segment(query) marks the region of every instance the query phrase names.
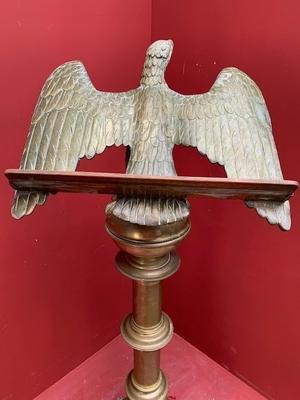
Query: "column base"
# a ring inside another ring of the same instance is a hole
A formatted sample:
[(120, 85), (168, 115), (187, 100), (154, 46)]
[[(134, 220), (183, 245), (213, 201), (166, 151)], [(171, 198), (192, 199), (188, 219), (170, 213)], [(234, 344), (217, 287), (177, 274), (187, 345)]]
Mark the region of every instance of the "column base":
[(141, 386), (135, 381), (133, 371), (131, 371), (127, 378), (126, 383), (126, 391), (128, 400), (167, 400), (167, 396), (168, 388), (167, 380), (165, 376), (161, 370), (160, 375), (158, 381), (154, 384), (150, 386)]

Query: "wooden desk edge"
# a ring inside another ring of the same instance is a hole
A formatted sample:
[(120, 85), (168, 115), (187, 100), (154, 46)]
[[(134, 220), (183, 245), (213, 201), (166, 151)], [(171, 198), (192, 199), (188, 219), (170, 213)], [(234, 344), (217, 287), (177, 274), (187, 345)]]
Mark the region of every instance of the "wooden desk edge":
[(285, 201), (296, 191), (299, 186), (298, 182), (290, 180), (281, 180), (277, 181), (269, 180), (263, 180), (197, 177), (175, 176), (156, 176), (134, 175), (115, 173), (89, 172), (76, 171), (72, 172), (9, 169), (4, 172), (10, 184), (14, 189), (25, 190), (41, 190), (53, 193), (60, 192), (80, 192), (139, 196), (152, 194), (170, 197), (205, 196), (221, 198), (236, 198), (250, 200), (264, 200)]

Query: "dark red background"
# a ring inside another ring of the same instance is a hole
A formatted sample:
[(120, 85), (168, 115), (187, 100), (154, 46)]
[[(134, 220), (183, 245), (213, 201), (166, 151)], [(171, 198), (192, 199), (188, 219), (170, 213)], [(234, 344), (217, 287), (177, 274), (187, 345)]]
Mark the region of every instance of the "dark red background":
[[(285, 177), (300, 180), (299, 151), (300, 100), (299, 85), (299, 29), (300, 5), (295, 1), (195, 1), (138, 0), (74, 1), (12, 1), (3, 3), (0, 15), (1, 65), (1, 170), (18, 165), (33, 108), (44, 81), (56, 66), (71, 59), (79, 59), (84, 62), (96, 87), (103, 90), (120, 91), (137, 86), (146, 48), (152, 39), (172, 38), (176, 44), (167, 75), (168, 84), (174, 89), (183, 93), (198, 93), (209, 89), (220, 69), (226, 66), (236, 66), (248, 73), (258, 84), (264, 93), (272, 118), (275, 137)], [(1, 204), (0, 345), (0, 399), (31, 399), (101, 347), (117, 334), (121, 318), (130, 308), (130, 283), (116, 272), (113, 266), (114, 247), (104, 230), (104, 207), (109, 198), (90, 195), (59, 195), (52, 198), (32, 216), (21, 221), (13, 221), (9, 214), (12, 191), (1, 176), (2, 199)], [(180, 271), (165, 283), (165, 309), (172, 316), (178, 333), (270, 398), (278, 400), (298, 400), (300, 396), (300, 357), (299, 336), (300, 276), (299, 259), (300, 207), (297, 195), (292, 201), (293, 225), (291, 233), (284, 233), (269, 225), (240, 202), (192, 199), (192, 232), (180, 248), (183, 263)], [(211, 164), (194, 150), (179, 148), (174, 151), (178, 174), (210, 176), (224, 176), (223, 169)], [(87, 170), (123, 171), (123, 150), (112, 148), (92, 161), (82, 161), (79, 168)]]

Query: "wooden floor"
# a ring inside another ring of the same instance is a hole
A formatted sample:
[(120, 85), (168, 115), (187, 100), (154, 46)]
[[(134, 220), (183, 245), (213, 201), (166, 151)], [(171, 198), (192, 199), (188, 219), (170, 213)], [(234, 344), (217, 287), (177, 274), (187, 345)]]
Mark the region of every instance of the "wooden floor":
[[(169, 380), (169, 400), (265, 400), (265, 398), (227, 371), (179, 336), (175, 334), (172, 341), (162, 352), (162, 366)], [(125, 398), (123, 388), (125, 378), (132, 365), (132, 358), (131, 351), (119, 335), (112, 341), (36, 398), (36, 400), (117, 400)]]

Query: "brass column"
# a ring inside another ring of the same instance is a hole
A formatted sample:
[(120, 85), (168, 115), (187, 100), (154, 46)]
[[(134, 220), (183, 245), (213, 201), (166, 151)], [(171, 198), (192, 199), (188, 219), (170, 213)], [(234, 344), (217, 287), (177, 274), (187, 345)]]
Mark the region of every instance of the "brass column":
[(178, 269), (180, 261), (178, 256), (174, 251), (176, 246), (187, 234), (191, 226), (188, 218), (168, 224), (156, 226), (147, 226), (129, 223), (108, 213), (106, 223), (106, 229), (121, 250), (117, 255), (116, 262), (119, 271), (133, 280), (133, 312), (126, 317), (121, 326), (121, 332), (124, 339), (134, 349), (134, 367), (127, 377), (126, 388), (128, 399), (133, 400), (166, 400), (168, 388), (167, 381), (164, 374), (160, 368), (160, 350), (171, 340), (173, 332), (173, 325), (169, 317), (161, 311), (162, 295), (162, 280), (172, 275)]

